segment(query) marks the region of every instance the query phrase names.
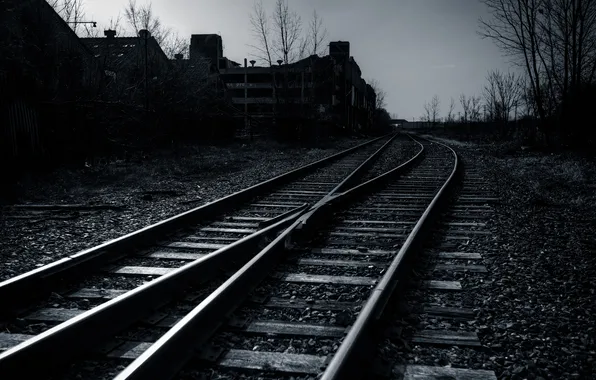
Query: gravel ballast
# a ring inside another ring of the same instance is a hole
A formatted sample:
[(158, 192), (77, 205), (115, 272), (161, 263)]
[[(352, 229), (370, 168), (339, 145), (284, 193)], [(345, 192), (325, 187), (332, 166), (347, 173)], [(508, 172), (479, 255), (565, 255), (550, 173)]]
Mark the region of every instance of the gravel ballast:
[[(454, 146), (464, 159), (482, 170), (482, 176), (491, 181), (501, 201), (494, 205), (496, 217), (494, 221), (496, 237), (491, 244), (482, 246), (482, 255), (488, 271), (482, 282), (474, 283), (477, 332), (482, 343), (488, 350), (483, 368), (494, 370), (499, 379), (596, 379), (596, 231), (595, 190), (596, 170), (594, 159), (583, 158), (570, 154), (549, 154), (532, 152), (504, 154), (493, 146), (468, 145), (446, 140)], [(457, 366), (457, 360), (450, 360), (452, 366)]]
[(178, 152), (177, 158), (169, 154), (157, 153), (141, 162), (115, 162), (97, 167), (74, 169), (63, 169), (31, 179), (21, 189), (19, 204), (51, 204), (112, 205), (125, 206), (120, 209), (76, 210), (29, 210), (5, 208), (0, 215), (0, 242), (0, 281), (39, 267), (58, 259), (92, 247), (245, 188), (290, 170), (315, 161), (366, 141), (366, 139), (345, 139), (334, 140), (319, 148), (300, 148), (262, 141), (244, 144), (236, 143), (223, 146), (188, 147)]

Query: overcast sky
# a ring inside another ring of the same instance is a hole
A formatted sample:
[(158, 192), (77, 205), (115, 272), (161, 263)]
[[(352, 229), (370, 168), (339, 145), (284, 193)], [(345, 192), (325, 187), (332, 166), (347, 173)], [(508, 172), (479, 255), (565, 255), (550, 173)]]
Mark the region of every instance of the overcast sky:
[[(351, 53), (359, 65), (366, 80), (377, 79), (387, 94), (387, 109), (401, 118), (418, 120), (424, 113), (423, 104), (437, 94), (441, 101), (441, 116), (445, 116), (451, 96), (457, 100), (462, 92), (471, 95), (481, 93), (487, 71), (492, 69), (509, 70), (508, 61), (490, 41), (481, 39), (478, 35), (478, 18), (486, 15), (485, 6), (477, 0), (289, 0), (290, 7), (302, 16), (304, 23), (308, 22), (315, 8), (324, 21), (330, 40), (350, 41)], [(153, 10), (164, 23), (190, 39), (191, 34), (217, 33), (222, 36), (225, 56), (240, 63), (244, 57), (252, 57), (249, 45), (255, 42), (251, 34), (249, 16), (254, 0), (152, 0)], [(86, 18), (106, 25), (111, 17), (117, 17), (129, 0), (85, 0)], [(265, 6), (271, 9), (276, 0), (264, 0)], [(457, 103), (456, 112), (462, 109)], [(146, 0), (137, 0), (140, 5)]]

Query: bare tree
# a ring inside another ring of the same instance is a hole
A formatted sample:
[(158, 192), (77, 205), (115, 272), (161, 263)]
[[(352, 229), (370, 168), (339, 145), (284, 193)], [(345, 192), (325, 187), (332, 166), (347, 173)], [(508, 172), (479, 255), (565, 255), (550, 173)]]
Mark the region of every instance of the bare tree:
[(434, 95), (429, 104), (430, 112), (430, 119), (434, 124), (437, 120), (439, 114), (440, 108), (440, 101), (438, 95)]
[(547, 115), (543, 100), (543, 94), (544, 90), (541, 75), (545, 68), (540, 57), (541, 53), (540, 21), (545, 0), (483, 0), (492, 16), (490, 20), (480, 20), (483, 37), (493, 40), (499, 48), (518, 62), (524, 67), (529, 79), (532, 96), (536, 103), (536, 109), (540, 118), (545, 119)]
[(427, 103), (425, 102), (423, 107), (425, 112), (424, 116), (421, 117), (421, 120), (425, 121), (430, 122), (432, 115), (432, 111), (430, 103)]
[(378, 80), (374, 79), (372, 79), (369, 84), (373, 89), (375, 93), (376, 96), (375, 109), (381, 109), (386, 107), (386, 92), (382, 89)]
[(138, 34), (140, 30), (147, 29), (160, 45), (166, 40), (171, 32), (171, 29), (164, 26), (158, 16), (154, 15), (151, 3), (138, 6), (136, 0), (129, 0), (129, 1), (124, 10), (124, 16), (129, 26), (135, 34)]
[(299, 53), (304, 52), (306, 44), (304, 38), (301, 39), (302, 27), (302, 21), (300, 16), (295, 12), (290, 10), (287, 0), (277, 0), (273, 14), (273, 21), (276, 33), (274, 54), (286, 64), (301, 58)]
[(250, 16), (251, 27), (254, 36), (259, 43), (256, 45), (250, 45), (258, 52), (255, 57), (266, 61), (270, 67), (273, 63), (271, 50), (272, 48), (270, 35), (271, 31), (268, 16), (261, 1), (253, 3), (253, 10)]
[(465, 123), (469, 122), (468, 116), (469, 118), (471, 107), (471, 98), (466, 96), (465, 94), (461, 94), (459, 99), (462, 107), (463, 112), (463, 116), (461, 120)]
[(447, 122), (453, 122), (454, 118), (455, 101), (453, 97), (451, 97), (447, 115)]
[(313, 17), (307, 28), (303, 28), (302, 18), (295, 12), (291, 10), (288, 4), (288, 0), (277, 0), (273, 10), (269, 16), (261, 0), (254, 3), (250, 17), (251, 31), (257, 43), (251, 46), (256, 52), (253, 56), (266, 62), (271, 66), (275, 60), (280, 60), (285, 64), (291, 63), (313, 54), (320, 54), (324, 53), (326, 46), (327, 31), (324, 27), (322, 19), (316, 11), (313, 12)]
[(470, 121), (475, 122), (476, 122), (480, 121), (481, 117), (482, 103), (482, 98), (479, 96), (472, 96), (470, 99), (470, 111), (469, 115)]
[[(594, 83), (596, 72), (596, 1), (592, 0), (483, 0), (492, 15), (489, 20), (480, 20), (483, 36), (490, 39), (524, 69), (528, 81), (527, 86), (530, 92), (526, 98), (532, 103), (533, 113), (544, 121), (549, 117), (562, 105), (563, 114), (569, 115), (574, 112), (566, 106), (579, 99), (577, 95), (586, 85)], [(548, 141), (548, 134), (546, 130), (546, 123), (541, 123), (542, 129)]]
[(311, 55), (325, 55), (326, 50), (326, 46), (325, 41), (327, 37), (327, 29), (323, 25), (323, 20), (318, 14), (316, 10), (314, 10), (312, 19), (310, 23), (310, 49)]
[(438, 95), (434, 95), (430, 102), (424, 104), (425, 116), (426, 120), (433, 123), (437, 122), (438, 117), (440, 108), (440, 103)]
[(124, 10), (124, 18), (130, 28), (137, 36), (140, 30), (144, 29), (148, 30), (158, 43), (166, 55), (171, 58), (176, 54), (188, 55), (188, 45), (185, 39), (181, 38), (178, 33), (171, 28), (164, 25), (159, 17), (154, 14), (151, 2), (143, 5), (138, 5), (136, 0), (129, 0)]
[(513, 112), (514, 116), (520, 104), (525, 87), (522, 78), (511, 72), (506, 74), (500, 72), (496, 70), (490, 72), (487, 76), (487, 83), (484, 88), (484, 98), (486, 103), (489, 120), (497, 121), (508, 122)]
[(84, 11), (84, 0), (47, 0), (48, 4), (51, 5), (64, 21), (66, 21), (76, 34), (82, 29), (80, 22), (84, 21), (85, 14)]

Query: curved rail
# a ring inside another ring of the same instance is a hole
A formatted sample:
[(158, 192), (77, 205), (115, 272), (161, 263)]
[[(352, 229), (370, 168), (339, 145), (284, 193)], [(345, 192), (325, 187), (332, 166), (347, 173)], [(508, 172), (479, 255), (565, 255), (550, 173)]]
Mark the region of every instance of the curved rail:
[(454, 157), (454, 167), (449, 177), (433, 199), (407, 238), (385, 274), (375, 288), (359, 314), (355, 322), (330, 362), (321, 378), (325, 380), (354, 378), (354, 371), (362, 368), (362, 347), (370, 337), (373, 326), (383, 312), (388, 300), (391, 296), (399, 280), (399, 276), (407, 259), (419, 246), (421, 239), (426, 236), (425, 232), (442, 205), (448, 197), (448, 189), (454, 184), (454, 180), (459, 169), (459, 162), (457, 153), (451, 148), (444, 144), (432, 141), (451, 150)]
[[(226, 262), (244, 263), (268, 241), (275, 238), (276, 234), (291, 224), (309, 209), (308, 204), (304, 205), (278, 217), (267, 227), (158, 278), (81, 314), (42, 333), (0, 354), (0, 373), (7, 374), (18, 373), (20, 377), (25, 373), (34, 373), (40, 370), (40, 362), (55, 365), (63, 364), (104, 339), (108, 335), (117, 333), (157, 308), (185, 289), (190, 284), (205, 281), (213, 277)], [(348, 182), (357, 179), (398, 135), (394, 135), (353, 171), (337, 186), (324, 197), (328, 197)], [(33, 360), (37, 360), (37, 366), (26, 366)], [(60, 344), (66, 345), (60, 350), (54, 350)]]
[[(189, 347), (197, 347), (206, 342), (218, 327), (223, 323), (222, 316), (228, 315), (234, 309), (247, 293), (269, 274), (271, 267), (281, 259), (279, 254), (292, 237), (293, 233), (310, 218), (319, 207), (301, 216), (295, 221), (273, 241), (189, 313), (115, 378), (117, 380), (138, 380), (152, 378), (167, 379), (173, 377), (195, 352)], [(351, 198), (354, 194), (381, 184), (389, 178), (405, 171), (422, 155), (424, 149), (421, 144), (421, 150), (411, 159), (389, 172), (368, 181), (333, 198), (329, 198), (329, 202), (337, 203), (338, 199)]]
[(210, 218), (247, 200), (264, 191), (272, 188), (331, 162), (387, 136), (385, 135), (314, 162), (232, 194), (182, 213), (136, 231), (69, 256), (4, 281), (0, 283), (0, 299), (2, 303), (0, 310), (0, 316), (8, 316), (33, 299), (50, 293), (53, 284), (61, 281), (65, 278), (80, 276), (88, 270), (103, 264), (115, 257), (126, 255), (129, 249), (147, 246), (154, 243), (163, 236), (187, 224)]

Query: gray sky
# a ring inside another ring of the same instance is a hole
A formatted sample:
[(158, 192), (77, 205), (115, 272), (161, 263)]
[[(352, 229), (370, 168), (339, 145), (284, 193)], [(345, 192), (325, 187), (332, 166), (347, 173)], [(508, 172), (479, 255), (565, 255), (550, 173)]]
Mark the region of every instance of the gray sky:
[[(508, 62), (490, 41), (481, 39), (477, 34), (479, 16), (486, 16), (485, 6), (476, 0), (336, 0), (289, 0), (290, 7), (302, 16), (303, 22), (308, 23), (315, 8), (324, 21), (330, 40), (350, 41), (351, 54), (358, 63), (366, 80), (377, 79), (387, 94), (386, 98), (388, 112), (397, 112), (400, 118), (417, 119), (424, 114), (423, 105), (436, 93), (441, 101), (441, 117), (446, 115), (451, 96), (456, 99), (456, 112), (461, 110), (458, 100), (460, 93), (471, 95), (481, 93), (487, 71), (492, 69), (509, 70)], [(191, 34), (218, 33), (222, 36), (225, 56), (239, 62), (245, 57), (250, 57), (252, 49), (248, 46), (255, 43), (250, 30), (249, 16), (253, 4), (253, 0), (152, 0), (153, 10), (164, 23), (190, 39)], [(85, 0), (86, 18), (106, 25), (111, 17), (116, 17), (123, 9), (128, 0)], [(264, 0), (265, 6), (271, 9), (276, 0)], [(138, 0), (139, 5), (145, 0)]]

